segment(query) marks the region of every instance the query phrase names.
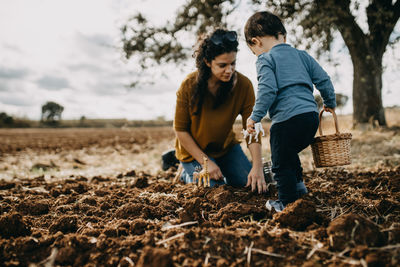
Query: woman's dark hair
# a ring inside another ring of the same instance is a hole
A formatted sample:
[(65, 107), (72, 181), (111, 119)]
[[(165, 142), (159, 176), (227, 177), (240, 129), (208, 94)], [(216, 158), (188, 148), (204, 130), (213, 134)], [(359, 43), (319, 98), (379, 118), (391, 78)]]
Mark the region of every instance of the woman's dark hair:
[(263, 12), (258, 12), (252, 15), (247, 21), (244, 29), (244, 33), (246, 41), (249, 45), (255, 44), (251, 40), (252, 38), (257, 37), (269, 36), (273, 36), (278, 39), (279, 34), (286, 36), (286, 30), (280, 18), (277, 16), (267, 11), (261, 11)]
[[(208, 81), (211, 76), (211, 69), (207, 66), (206, 62), (211, 63), (211, 61), (221, 54), (233, 52), (237, 52), (238, 48), (238, 44), (236, 32), (223, 30), (224, 29), (217, 29), (209, 36), (203, 39), (199, 42), (198, 47), (194, 53), (194, 56), (196, 60), (196, 65), (198, 72), (197, 82), (192, 95), (191, 102), (195, 115), (199, 115), (203, 104), (205, 95), (208, 90)], [(234, 76), (232, 76), (231, 80), (227, 82), (220, 82), (220, 86), (217, 90), (216, 97), (214, 104), (214, 108), (220, 106), (227, 98), (233, 87)]]

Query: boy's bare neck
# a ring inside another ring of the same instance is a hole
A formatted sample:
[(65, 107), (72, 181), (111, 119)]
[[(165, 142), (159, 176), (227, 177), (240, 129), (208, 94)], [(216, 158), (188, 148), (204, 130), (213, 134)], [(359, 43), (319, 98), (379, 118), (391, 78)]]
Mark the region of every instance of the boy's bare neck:
[(266, 43), (266, 47), (265, 45), (266, 52), (270, 51), (274, 46), (281, 44), (286, 43), (286, 38), (285, 36), (280, 34), (279, 36), (278, 34), (278, 40), (276, 37), (272, 36), (265, 37), (270, 39)]

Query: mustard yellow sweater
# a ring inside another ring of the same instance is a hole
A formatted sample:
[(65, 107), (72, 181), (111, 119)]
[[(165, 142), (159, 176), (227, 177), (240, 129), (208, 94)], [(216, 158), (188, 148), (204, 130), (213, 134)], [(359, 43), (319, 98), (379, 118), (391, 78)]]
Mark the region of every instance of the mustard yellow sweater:
[[(201, 111), (199, 115), (193, 115), (195, 108), (191, 106), (191, 97), (195, 87), (197, 78), (197, 71), (188, 75), (182, 83), (177, 92), (176, 108), (174, 122), (174, 127), (175, 131), (185, 131), (191, 134), (194, 140), (205, 153), (214, 158), (222, 157), (233, 145), (240, 143), (236, 138), (233, 129), (233, 125), (238, 115), (242, 115), (242, 120), (243, 128), (246, 129), (246, 119), (250, 116), (255, 100), (254, 90), (251, 81), (246, 77), (238, 72), (236, 72), (237, 76), (237, 81), (228, 98), (223, 104), (214, 109), (213, 106), (214, 97), (209, 91), (205, 96)], [(185, 149), (180, 143), (178, 139), (176, 139), (175, 147), (176, 151), (176, 156), (180, 161), (187, 162), (195, 160)]]

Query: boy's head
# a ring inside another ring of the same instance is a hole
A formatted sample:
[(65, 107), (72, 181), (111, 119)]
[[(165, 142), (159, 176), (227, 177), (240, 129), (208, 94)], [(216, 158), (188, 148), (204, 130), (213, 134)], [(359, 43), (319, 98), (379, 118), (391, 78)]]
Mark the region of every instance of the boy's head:
[(244, 30), (245, 38), (247, 43), (249, 47), (255, 46), (255, 38), (270, 37), (274, 37), (277, 41), (281, 36), (286, 37), (286, 30), (280, 18), (277, 16), (267, 11), (261, 11), (263, 12), (258, 12), (252, 15), (247, 21)]

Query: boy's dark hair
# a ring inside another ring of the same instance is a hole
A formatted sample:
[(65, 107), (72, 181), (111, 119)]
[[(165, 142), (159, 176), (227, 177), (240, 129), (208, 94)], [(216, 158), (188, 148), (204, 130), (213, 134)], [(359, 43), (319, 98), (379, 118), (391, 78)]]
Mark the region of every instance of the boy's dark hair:
[(252, 15), (247, 21), (244, 30), (245, 37), (246, 41), (249, 45), (253, 45), (252, 38), (257, 37), (269, 36), (273, 36), (278, 39), (279, 34), (286, 36), (286, 30), (280, 18), (272, 13), (265, 11), (261, 11), (263, 12), (258, 12)]

